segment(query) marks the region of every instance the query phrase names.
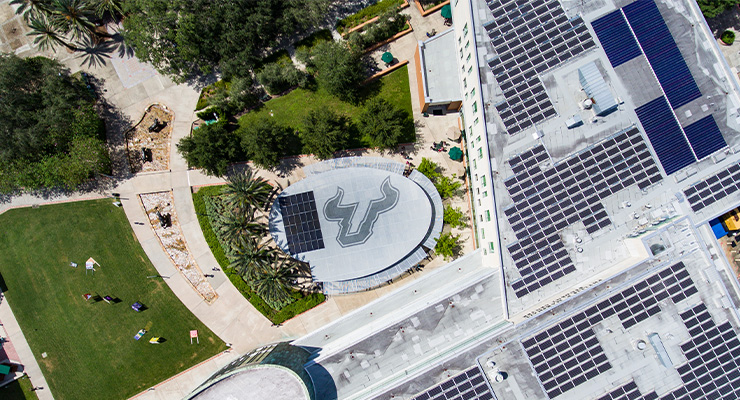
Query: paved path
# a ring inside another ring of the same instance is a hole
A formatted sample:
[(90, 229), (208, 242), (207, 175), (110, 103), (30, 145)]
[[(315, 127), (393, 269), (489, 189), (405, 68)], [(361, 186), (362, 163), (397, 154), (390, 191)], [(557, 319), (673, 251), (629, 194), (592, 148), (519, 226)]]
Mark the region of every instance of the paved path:
[[(223, 340), (233, 345), (233, 351), (218, 356), (186, 371), (137, 396), (141, 399), (165, 399), (182, 398), (216, 370), (229, 362), (237, 355), (264, 344), (301, 337), (369, 302), (418, 278), (419, 274), (411, 275), (397, 283), (370, 292), (333, 297), (323, 304), (291, 320), (276, 328), (247, 302), (221, 271), (211, 272), (218, 265), (210, 250), (200, 229), (192, 202), (191, 187), (196, 186), (223, 183), (222, 179), (206, 176), (198, 171), (188, 170), (185, 162), (177, 152), (175, 144), (189, 133), (200, 88), (184, 85), (177, 85), (167, 78), (150, 71), (146, 65), (137, 65), (136, 60), (113, 60), (98, 66), (83, 65), (83, 60), (63, 51), (55, 54), (42, 54), (59, 59), (73, 71), (85, 70), (104, 82), (106, 100), (120, 112), (119, 119), (107, 127), (120, 137), (124, 129), (139, 120), (148, 105), (156, 102), (164, 104), (174, 112), (170, 167), (170, 171), (140, 174), (120, 180), (117, 186), (107, 191), (45, 197), (28, 195), (18, 196), (0, 205), (0, 213), (12, 208), (61, 201), (74, 201), (102, 197), (116, 191), (121, 194), (124, 211), (137, 238), (160, 275), (168, 277), (165, 281), (182, 302), (207, 326)], [(175, 268), (148, 224), (136, 224), (147, 220), (137, 194), (173, 190), (175, 209), (190, 250), (202, 271), (216, 275), (209, 281), (220, 297), (211, 305), (206, 304), (185, 279)], [(422, 156), (432, 159), (451, 173), (463, 174), (461, 164), (450, 161), (446, 154), (430, 151), (431, 142), (443, 140), (449, 126), (457, 126), (457, 115), (423, 118), (419, 109), (413, 54), (417, 41), (426, 39), (425, 32), (432, 29), (443, 31), (442, 21), (437, 12), (423, 20), (414, 6), (407, 11), (411, 16), (415, 32), (387, 46), (397, 58), (409, 60), (409, 75), (415, 120), (420, 121), (420, 138), (412, 154), (417, 165)], [(6, 301), (0, 304), (0, 320), (10, 327), (9, 333), (34, 385), (47, 387), (37, 363), (13, 317)], [(270, 172), (258, 171), (261, 176), (284, 187), (302, 178), (301, 167), (318, 161), (311, 157), (302, 157), (284, 161), (294, 167), (290, 176), (282, 177)], [(17, 52), (21, 57), (39, 54), (36, 50), (23, 45)], [(361, 155), (390, 157), (402, 161), (400, 155), (381, 154), (364, 150)], [(442, 259), (435, 259), (424, 270), (430, 270), (444, 264)], [(40, 398), (52, 399), (51, 393), (46, 389), (38, 392)], [(7, 0), (1, 0), (0, 15), (6, 15)], [(466, 210), (466, 200), (462, 199), (454, 204)], [(465, 249), (472, 247), (469, 239)]]

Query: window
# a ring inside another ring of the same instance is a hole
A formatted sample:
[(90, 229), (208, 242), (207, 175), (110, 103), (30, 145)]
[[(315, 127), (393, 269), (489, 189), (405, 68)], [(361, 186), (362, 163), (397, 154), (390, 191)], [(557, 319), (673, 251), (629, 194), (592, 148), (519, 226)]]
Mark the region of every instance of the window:
[(468, 49), (470, 45), (470, 41), (468, 40), (465, 46), (466, 51)]
[(475, 88), (472, 88), (470, 92), (470, 96), (473, 97), (474, 97), (476, 93)]
[(471, 72), (472, 74), (472, 66), (470, 66), (467, 72), (468, 76)]
[(485, 191), (484, 190), (483, 195), (484, 198), (488, 196), (487, 191)]
[(477, 180), (479, 179), (477, 174), (474, 175), (475, 181), (479, 181)]
[(477, 169), (477, 162), (474, 158), (472, 161), (473, 161), (473, 165), (474, 169)]
[(481, 228), (481, 239), (485, 239), (485, 233), (484, 228)]
[(479, 135), (478, 135), (476, 139), (477, 142), (480, 142), (481, 141), (481, 137), (483, 136)]
[(480, 177), (480, 180), (483, 187), (486, 187), (486, 176), (484, 175)]
[(489, 248), (491, 252), (494, 252), (495, 250), (495, 246), (494, 242), (489, 242)]
[(483, 155), (482, 152), (482, 148), (478, 148), (478, 158), (481, 159)]
[(474, 113), (478, 111), (477, 101), (473, 103), (472, 108)]
[(483, 215), (480, 215), (480, 222), (483, 222)]
[(485, 211), (486, 217), (486, 221), (490, 221), (491, 219), (490, 215), (490, 211), (488, 210)]
[(468, 32), (468, 25), (467, 22), (464, 26), (463, 31), (464, 36), (467, 36)]
[(463, 79), (464, 87), (467, 88), (467, 82), (466, 78)]
[(479, 118), (476, 118), (474, 121), (474, 125), (477, 125), (479, 122)]
[(466, 62), (470, 62), (470, 60), (472, 56), (472, 54), (468, 53), (468, 55), (466, 59)]
[(464, 53), (462, 48), (461, 47), (459, 51), (460, 55), (461, 60), (463, 57), (463, 55)]
[(457, 7), (459, 0), (455, 0), (455, 4), (454, 2), (455, 7)]

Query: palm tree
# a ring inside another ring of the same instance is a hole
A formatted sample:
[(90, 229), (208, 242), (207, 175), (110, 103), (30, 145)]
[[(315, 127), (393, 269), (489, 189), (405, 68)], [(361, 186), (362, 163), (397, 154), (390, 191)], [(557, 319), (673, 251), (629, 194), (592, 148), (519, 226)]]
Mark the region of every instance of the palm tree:
[(26, 35), (35, 36), (33, 43), (43, 50), (49, 49), (55, 52), (57, 45), (62, 45), (73, 51), (79, 50), (78, 48), (68, 43), (63, 37), (58, 30), (47, 18), (42, 15), (40, 15), (29, 22), (29, 26), (32, 30)]
[(85, 35), (97, 35), (95, 28), (95, 24), (91, 21), (95, 14), (93, 9), (85, 0), (53, 0), (51, 11), (51, 22), (65, 34), (70, 34), (72, 38), (76, 40), (80, 39)]
[(25, 21), (28, 22), (42, 15), (46, 15), (50, 12), (51, 4), (51, 0), (11, 0), (10, 5), (17, 5), (16, 12), (17, 15), (23, 14), (22, 15)]
[(224, 213), (219, 216), (220, 221), (216, 225), (218, 228), (218, 233), (222, 240), (233, 245), (238, 243), (241, 238), (245, 237), (257, 243), (261, 242), (263, 237), (267, 234), (267, 229), (265, 225), (257, 222), (255, 222), (253, 214), (235, 213), (229, 211)]
[(261, 244), (251, 240), (251, 238), (242, 236), (236, 245), (231, 246), (231, 250), (228, 256), (231, 262), (230, 267), (232, 268), (248, 282), (252, 282), (257, 275), (259, 270), (270, 267), (276, 259), (276, 253), (274, 248), (270, 248), (265, 243)]
[(266, 181), (260, 177), (254, 175), (252, 170), (248, 169), (242, 174), (237, 174), (228, 178), (228, 183), (223, 191), (227, 201), (231, 206), (243, 213), (247, 213), (250, 208), (259, 209), (265, 205), (269, 198), (273, 187)]
[(103, 18), (106, 13), (113, 17), (123, 14), (122, 6), (120, 0), (94, 0), (93, 3), (96, 15), (100, 18)]
[(274, 309), (279, 309), (290, 303), (291, 296), (289, 291), (292, 285), (292, 281), (296, 278), (295, 269), (293, 263), (288, 258), (278, 258), (274, 264), (266, 268), (259, 269), (257, 274), (253, 280), (252, 286), (256, 294), (258, 295)]

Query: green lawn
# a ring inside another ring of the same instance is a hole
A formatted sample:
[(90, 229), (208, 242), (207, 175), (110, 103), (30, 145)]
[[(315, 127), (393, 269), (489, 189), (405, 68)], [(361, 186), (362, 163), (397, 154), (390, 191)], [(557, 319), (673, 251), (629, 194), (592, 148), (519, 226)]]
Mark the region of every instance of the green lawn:
[[(157, 274), (132, 232), (122, 209), (114, 207), (108, 199), (11, 210), (0, 216), (0, 284), (6, 292), (6, 297), (42, 369), (53, 394), (57, 399), (124, 399), (158, 383), (225, 349), (224, 343), (191, 314), (160, 278), (146, 278)], [(84, 293), (119, 298), (119, 303), (84, 301)], [(94, 274), (85, 274), (84, 262), (90, 256), (100, 263)], [(188, 331), (196, 328), (200, 334), (200, 344), (190, 344)], [(149, 308), (137, 313), (129, 306), (137, 300)], [(137, 331), (148, 326), (150, 331), (139, 341), (133, 340)], [(163, 337), (166, 341), (158, 346), (147, 343), (153, 335)], [(70, 268), (69, 262), (76, 262), (80, 267)]]
[[(331, 110), (349, 117), (356, 123), (362, 108), (362, 103), (353, 104), (339, 100), (322, 89), (312, 90), (298, 88), (286, 95), (268, 101), (260, 108), (243, 115), (239, 121), (239, 125), (244, 126), (259, 118), (268, 118), (271, 111), (277, 121), (298, 131), (303, 128), (303, 121), (311, 110)], [(408, 67), (405, 66), (365, 86), (361, 97), (366, 100), (377, 95), (395, 106), (407, 112), (408, 118), (408, 128), (402, 142), (413, 142), (415, 138), (413, 123), (411, 97), (408, 74)], [(363, 138), (354, 138), (352, 147), (369, 146), (369, 142)]]

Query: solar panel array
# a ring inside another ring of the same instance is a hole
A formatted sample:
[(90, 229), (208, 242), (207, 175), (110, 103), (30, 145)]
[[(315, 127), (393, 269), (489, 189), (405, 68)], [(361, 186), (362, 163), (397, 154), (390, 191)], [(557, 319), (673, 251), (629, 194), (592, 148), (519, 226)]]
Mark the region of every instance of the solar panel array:
[(697, 212), (740, 190), (740, 164), (734, 164), (726, 169), (719, 172), (700, 181), (684, 190), (684, 194), (687, 198), (693, 211)]
[(725, 141), (713, 116), (709, 115), (683, 128), (685, 133), (698, 159), (702, 159), (727, 146)]
[(653, 0), (638, 0), (622, 8), (622, 9), (654, 72), (671, 106), (675, 109), (684, 105), (695, 99), (701, 97), (701, 93), (661, 14)]
[(324, 248), (324, 244), (313, 191), (309, 191), (288, 196), (280, 197), (278, 199), (287, 241), (290, 253), (295, 254), (302, 253)]
[(482, 371), (478, 366), (474, 366), (458, 375), (428, 389), (414, 397), (413, 400), (490, 400), (494, 398), (485, 382)]
[[(675, 368), (684, 384), (659, 398), (663, 400), (730, 399), (734, 400), (740, 398), (740, 339), (729, 321), (717, 326), (703, 302), (680, 314), (684, 324), (692, 338), (680, 345), (681, 349), (688, 362)], [(626, 399), (655, 400), (660, 397), (653, 391), (644, 395), (641, 394), (635, 383), (631, 381), (599, 398), (598, 400), (621, 400)]]
[(671, 174), (695, 162), (696, 159), (678, 122), (666, 99), (662, 96), (634, 109), (667, 175)]
[(556, 114), (543, 85), (538, 75), (574, 57), (595, 45), (586, 26), (580, 16), (569, 20), (558, 0), (495, 0), (488, 3), (494, 19), (484, 24), (496, 53), (493, 59), (488, 60), (488, 64), (504, 94), (505, 101), (495, 106), (509, 134), (513, 134), (518, 132)]
[(616, 10), (592, 22), (592, 26), (612, 66), (616, 67), (642, 54), (641, 50), (621, 10)]
[(647, 395), (643, 396), (634, 381), (630, 381), (630, 382), (612, 391), (596, 400), (655, 400), (659, 397), (653, 391)]
[(675, 303), (681, 302), (689, 296), (698, 292), (683, 263), (678, 263), (636, 283), (603, 301), (549, 328), (545, 329), (522, 341), (525, 350), (541, 384), (549, 398), (554, 398), (562, 394), (610, 369), (611, 365), (596, 337), (592, 326), (616, 314), (626, 329), (660, 312), (659, 301), (669, 298)]
[(512, 287), (519, 298), (576, 270), (559, 236), (559, 231), (581, 220), (589, 234), (594, 233), (612, 223), (600, 200), (634, 184), (643, 189), (662, 180), (660, 172), (645, 142), (637, 129), (633, 128), (625, 132), (618, 133), (560, 162), (552, 167), (543, 169), (540, 164), (550, 159), (544, 147), (540, 145), (508, 160), (515, 174), (504, 181), (514, 204), (503, 210), (518, 240), (507, 247), (522, 278), (512, 283)]

